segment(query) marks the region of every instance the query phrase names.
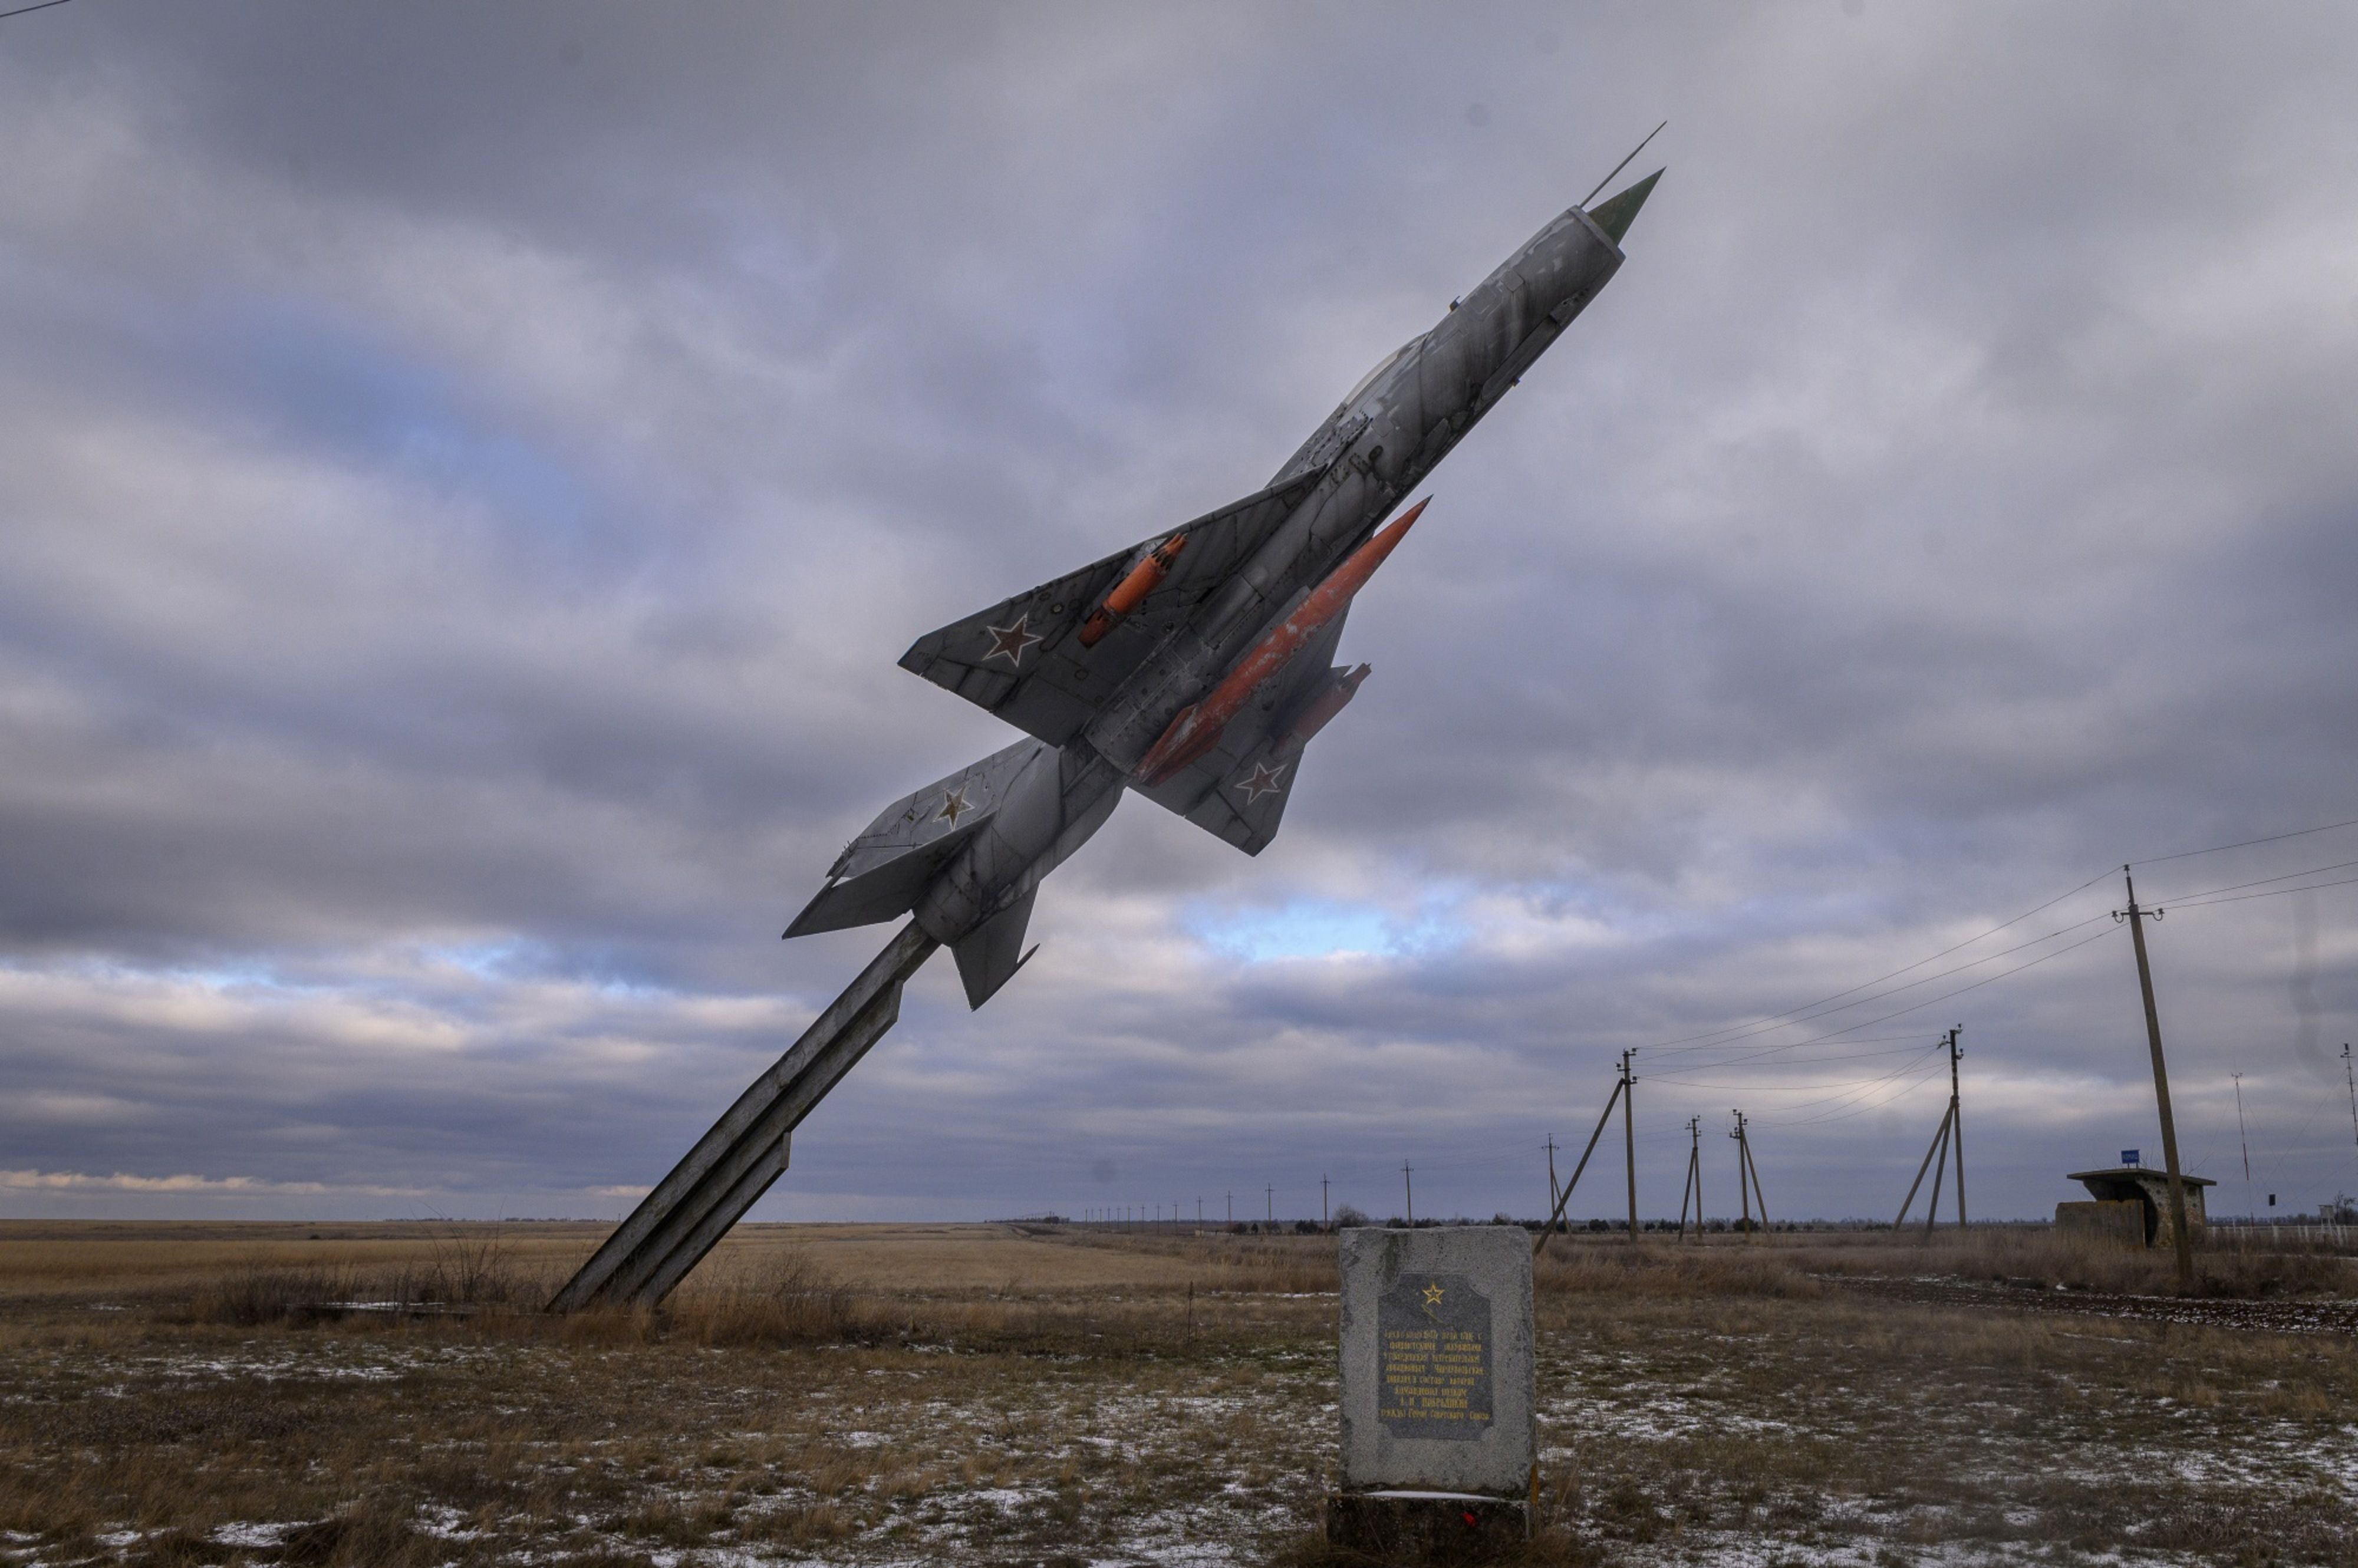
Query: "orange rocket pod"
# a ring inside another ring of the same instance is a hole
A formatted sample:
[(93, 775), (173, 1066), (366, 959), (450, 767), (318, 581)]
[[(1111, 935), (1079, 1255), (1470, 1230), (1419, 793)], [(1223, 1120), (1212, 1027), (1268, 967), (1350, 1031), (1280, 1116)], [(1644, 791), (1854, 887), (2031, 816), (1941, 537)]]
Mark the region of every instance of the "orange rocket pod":
[(1160, 583), (1188, 542), (1186, 534), (1174, 534), (1150, 552), (1112, 590), (1102, 604), (1089, 615), (1079, 633), (1078, 640), (1083, 647), (1093, 647), (1120, 620), (1130, 614)]
[(1267, 633), (1206, 697), (1181, 711), (1139, 765), (1140, 782), (1151, 787), (1166, 781), (1215, 746), (1227, 726), (1261, 684), (1280, 673), (1303, 644), (1344, 610), (1429, 503), (1421, 500), (1400, 518), (1370, 538), (1314, 589), (1285, 620)]
[(1359, 686), (1371, 671), (1371, 666), (1363, 663), (1347, 673), (1336, 677), (1289, 728), (1286, 739), (1296, 745), (1305, 744), (1350, 702)]

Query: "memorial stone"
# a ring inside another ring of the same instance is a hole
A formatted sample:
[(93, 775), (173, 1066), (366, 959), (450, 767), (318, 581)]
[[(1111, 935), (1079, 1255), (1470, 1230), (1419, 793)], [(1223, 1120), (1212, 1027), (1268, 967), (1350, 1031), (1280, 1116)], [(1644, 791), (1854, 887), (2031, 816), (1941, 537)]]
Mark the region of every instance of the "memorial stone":
[(1449, 1524), (1462, 1515), (1468, 1530), (1495, 1529), (1508, 1503), (1516, 1529), (1528, 1528), (1524, 1509), (1535, 1476), (1531, 1239), (1518, 1227), (1459, 1227), (1422, 1229), (1351, 1228), (1341, 1233), (1341, 1493), (1329, 1504), (1329, 1530), (1364, 1535), (1372, 1524), (1399, 1534), (1407, 1513), (1432, 1514)]

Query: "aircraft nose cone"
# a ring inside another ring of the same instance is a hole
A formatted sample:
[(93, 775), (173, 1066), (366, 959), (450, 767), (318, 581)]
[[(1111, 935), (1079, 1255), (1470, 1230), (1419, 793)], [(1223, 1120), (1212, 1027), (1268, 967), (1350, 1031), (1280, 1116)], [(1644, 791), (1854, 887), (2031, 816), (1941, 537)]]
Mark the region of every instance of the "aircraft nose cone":
[(1587, 211), (1587, 215), (1617, 246), (1664, 170), (1659, 169), (1639, 182)]

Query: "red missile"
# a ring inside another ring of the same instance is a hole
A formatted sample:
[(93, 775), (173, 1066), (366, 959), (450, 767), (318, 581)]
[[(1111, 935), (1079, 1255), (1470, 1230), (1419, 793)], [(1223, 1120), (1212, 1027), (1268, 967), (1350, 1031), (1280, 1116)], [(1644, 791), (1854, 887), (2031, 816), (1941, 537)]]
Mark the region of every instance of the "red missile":
[(1347, 674), (1340, 676), (1303, 710), (1289, 728), (1285, 740), (1297, 747), (1307, 742), (1349, 703), (1359, 686), (1371, 671), (1371, 666), (1363, 663)]
[(1366, 542), (1319, 584), (1285, 620), (1264, 635), (1206, 697), (1181, 711), (1136, 769), (1141, 782), (1151, 787), (1174, 775), (1217, 744), (1228, 723), (1241, 710), (1260, 686), (1281, 672), (1306, 641), (1347, 607), (1351, 600), (1413, 524), (1428, 503), (1421, 500), (1401, 516)]

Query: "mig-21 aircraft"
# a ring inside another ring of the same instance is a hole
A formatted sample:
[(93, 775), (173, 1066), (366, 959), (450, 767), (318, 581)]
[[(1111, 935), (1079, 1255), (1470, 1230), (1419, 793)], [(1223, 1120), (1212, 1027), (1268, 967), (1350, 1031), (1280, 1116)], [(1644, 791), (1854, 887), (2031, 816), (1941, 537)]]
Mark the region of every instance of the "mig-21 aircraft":
[(902, 985), (940, 946), (951, 948), (970, 1007), (980, 1007), (1023, 965), (1025, 932), (1041, 881), (1098, 831), (1130, 790), (1254, 855), (1275, 838), (1305, 746), (1357, 693), (1369, 668), (1334, 664), (1351, 600), (1415, 523), (1425, 503), (1394, 509), (1563, 332), (1623, 264), (1621, 243), (1660, 177), (1660, 170), (1600, 203), (1562, 211), (1421, 334), (1381, 359), (1261, 490), (918, 638), (901, 665), (1005, 719), (1026, 738), (893, 803), (849, 845), (784, 935), (791, 937), (910, 916), (899, 935), (650, 1195), (551, 1304), (561, 1311), (597, 1301), (658, 1302), (785, 1169), (791, 1129), (896, 1020)]

